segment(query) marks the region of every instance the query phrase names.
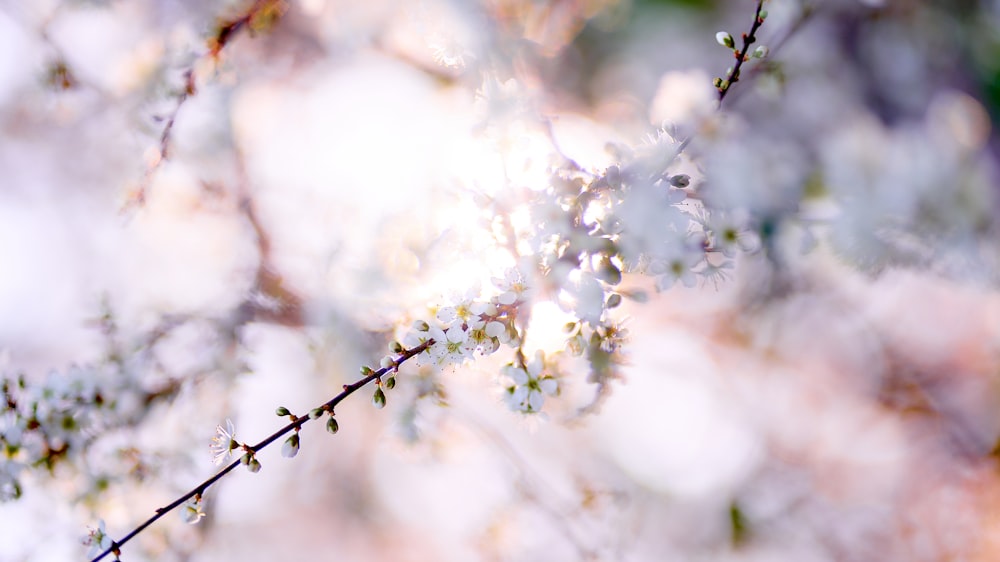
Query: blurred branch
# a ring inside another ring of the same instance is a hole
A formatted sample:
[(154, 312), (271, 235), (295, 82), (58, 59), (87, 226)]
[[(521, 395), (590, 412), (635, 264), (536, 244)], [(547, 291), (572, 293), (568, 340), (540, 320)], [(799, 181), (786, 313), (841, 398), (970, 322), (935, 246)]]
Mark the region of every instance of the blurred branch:
[(158, 151), (151, 157), (139, 186), (129, 197), (122, 211), (124, 213), (145, 204), (147, 191), (153, 175), (157, 171), (164, 160), (168, 159), (172, 132), (180, 111), (189, 99), (197, 94), (198, 85), (195, 75), (195, 69), (199, 63), (207, 58), (217, 63), (222, 52), (244, 28), (252, 33), (269, 29), (280, 19), (287, 9), (287, 4), (282, 0), (256, 0), (246, 10), (234, 18), (221, 20), (216, 30), (206, 41), (207, 52), (198, 57), (187, 66), (183, 72), (184, 84), (180, 92), (176, 94), (176, 103), (171, 111), (164, 118), (165, 123), (159, 139)]
[(296, 416), (289, 414), (294, 419), (286, 425), (255, 445), (242, 444), (238, 447), (247, 452), (242, 458), (234, 461), (211, 477), (165, 506), (155, 510), (155, 514), (127, 534), (120, 541), (112, 541), (112, 545), (93, 558), (91, 562), (96, 562), (111, 554), (119, 558), (121, 547), (163, 516), (179, 507), (192, 498), (198, 498), (209, 488), (242, 463), (247, 465), (247, 460), (255, 462), (255, 454), (292, 431), (297, 432), (307, 422), (327, 414), (332, 418), (334, 414), (334, 409), (339, 403), (358, 390), (373, 381), (381, 388), (381, 378), (388, 373), (397, 371), (399, 366), (434, 344), (434, 340), (429, 340), (418, 346), (401, 352), (397, 357), (394, 365), (374, 371), (351, 384), (344, 385), (342, 392), (312, 410), (308, 415)]

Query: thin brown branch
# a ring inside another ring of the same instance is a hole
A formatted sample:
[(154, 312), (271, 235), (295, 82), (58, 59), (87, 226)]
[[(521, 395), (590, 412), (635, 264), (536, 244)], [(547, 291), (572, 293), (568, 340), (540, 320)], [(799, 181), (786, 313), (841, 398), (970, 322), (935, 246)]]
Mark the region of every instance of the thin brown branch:
[[(169, 504), (155, 510), (155, 514), (128, 533), (120, 540), (112, 542), (111, 546), (93, 558), (91, 562), (97, 562), (110, 554), (120, 555), (121, 547), (159, 519), (180, 506), (193, 497), (202, 495), (209, 488), (242, 463), (239, 459), (232, 462), (221, 470)], [(342, 392), (315, 408), (332, 415), (336, 406), (353, 393), (375, 380), (379, 380), (389, 372), (397, 370), (398, 366), (422, 352), (435, 343), (434, 340), (429, 340), (411, 349), (405, 350), (396, 358), (396, 365), (382, 368), (350, 384), (344, 385)], [(252, 446), (246, 445), (242, 446), (249, 454), (254, 455), (291, 431), (296, 431), (312, 419), (309, 415), (299, 416), (263, 440)]]
[(757, 3), (752, 24), (749, 33), (742, 34), (742, 47), (740, 51), (734, 53), (737, 62), (727, 76), (718, 87), (719, 98), (718, 99), (720, 106), (725, 98), (732, 84), (739, 80), (741, 67), (748, 59), (748, 54), (750, 46), (756, 41), (756, 33), (765, 20), (761, 16), (764, 0), (758, 0)]
[(195, 69), (199, 63), (207, 57), (217, 62), (222, 52), (244, 28), (252, 33), (271, 28), (287, 9), (287, 4), (282, 0), (255, 0), (249, 8), (233, 19), (222, 20), (215, 31), (206, 41), (207, 52), (198, 57), (187, 66), (183, 72), (184, 86), (176, 96), (176, 103), (171, 111), (164, 118), (165, 123), (159, 138), (159, 145), (157, 151), (149, 157), (146, 170), (140, 183), (129, 196), (122, 210), (125, 213), (146, 204), (147, 192), (153, 176), (165, 160), (169, 158), (171, 137), (178, 115), (185, 104), (197, 93), (198, 87), (195, 76)]

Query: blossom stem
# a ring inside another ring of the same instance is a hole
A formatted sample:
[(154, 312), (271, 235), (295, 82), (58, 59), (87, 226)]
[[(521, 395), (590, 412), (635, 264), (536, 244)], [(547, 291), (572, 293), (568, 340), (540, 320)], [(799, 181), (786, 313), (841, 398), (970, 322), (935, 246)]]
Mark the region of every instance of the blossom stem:
[(726, 96), (731, 85), (739, 80), (741, 66), (746, 61), (750, 46), (756, 41), (756, 33), (765, 20), (761, 16), (761, 12), (763, 8), (763, 0), (758, 0), (757, 3), (753, 23), (748, 34), (742, 34), (742, 47), (740, 51), (735, 54), (736, 62), (726, 78), (718, 88), (718, 99), (720, 106)]
[[(242, 463), (238, 458), (218, 472), (169, 504), (155, 510), (155, 514), (135, 528), (118, 541), (112, 541), (111, 546), (93, 558), (90, 562), (98, 562), (110, 554), (120, 552), (120, 548), (160, 518), (182, 505), (189, 499), (201, 494)], [(433, 338), (421, 344), (403, 351), (398, 357), (394, 367), (380, 369), (352, 383), (343, 386), (343, 391), (317, 407), (332, 413), (336, 405), (358, 390), (422, 352), (435, 343)], [(292, 431), (297, 431), (306, 423), (311, 420), (310, 415), (296, 416), (296, 418), (257, 444), (248, 447), (250, 452), (256, 453)]]

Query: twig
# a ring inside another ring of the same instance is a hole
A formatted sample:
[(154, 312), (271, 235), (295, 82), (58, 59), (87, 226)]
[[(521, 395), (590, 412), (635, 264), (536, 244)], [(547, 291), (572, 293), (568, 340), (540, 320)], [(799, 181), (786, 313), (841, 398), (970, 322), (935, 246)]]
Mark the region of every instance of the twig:
[[(90, 561), (97, 562), (112, 553), (119, 557), (121, 547), (163, 516), (180, 506), (193, 497), (202, 495), (206, 490), (242, 463), (237, 459), (221, 470), (169, 504), (155, 510), (155, 514), (127, 534), (120, 541), (113, 541), (110, 546)], [(395, 371), (401, 364), (422, 352), (435, 343), (433, 338), (411, 349), (403, 351), (397, 358), (393, 366), (381, 368), (351, 384), (344, 385), (342, 392), (319, 406), (317, 409), (332, 414), (336, 405), (355, 392), (374, 380), (378, 380), (391, 371)], [(241, 447), (252, 456), (291, 431), (297, 430), (312, 419), (310, 415), (297, 416), (294, 420), (255, 445)]]
[[(731, 85), (739, 80), (741, 67), (748, 59), (747, 55), (750, 47), (756, 40), (756, 33), (762, 24), (764, 20), (761, 15), (764, 0), (758, 0), (757, 3), (753, 23), (749, 32), (742, 34), (743, 45), (740, 51), (734, 52), (737, 62), (728, 75), (721, 83), (718, 87), (719, 96), (718, 100), (720, 107), (729, 90)], [(733, 43), (730, 39), (729, 44)]]
[(252, 32), (271, 25), (283, 15), (288, 5), (282, 0), (255, 0), (251, 6), (237, 18), (223, 21), (206, 43), (207, 52), (197, 57), (183, 72), (184, 84), (183, 89), (177, 95), (176, 103), (165, 119), (164, 127), (160, 134), (158, 150), (152, 156), (140, 183), (123, 207), (122, 212), (126, 213), (134, 208), (143, 206), (147, 197), (147, 191), (152, 181), (152, 176), (169, 156), (170, 140), (176, 120), (182, 108), (197, 92), (197, 83), (195, 77), (195, 68), (202, 59), (209, 57), (217, 61), (221, 53), (240, 31), (246, 28)]

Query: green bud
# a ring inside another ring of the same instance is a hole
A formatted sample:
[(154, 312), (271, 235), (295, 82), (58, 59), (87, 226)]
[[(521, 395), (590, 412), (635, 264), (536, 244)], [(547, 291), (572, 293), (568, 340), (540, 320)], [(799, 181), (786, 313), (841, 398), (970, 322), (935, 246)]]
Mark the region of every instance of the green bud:
[(390, 352), (397, 354), (403, 352), (404, 348), (398, 341), (393, 340), (389, 344), (388, 349), (389, 347)]
[(334, 416), (331, 415), (328, 420), (326, 426), (327, 431), (332, 434), (336, 434), (339, 430), (339, 424)]
[(648, 294), (644, 291), (640, 290), (632, 290), (634, 291), (625, 292), (624, 295), (625, 296), (636, 302), (643, 303), (648, 302), (649, 298)]
[(324, 412), (324, 408), (314, 408), (314, 409), (310, 411), (309, 417), (314, 420), (317, 419), (322, 416)]
[(622, 301), (621, 295), (614, 293), (608, 297), (606, 305), (608, 309), (614, 308), (620, 305)]
[(716, 39), (719, 44), (730, 49), (735, 49), (735, 42), (731, 34), (725, 31), (721, 31), (716, 34)]
[(276, 415), (280, 417), (288, 416), (292, 414), (291, 413), (286, 407), (282, 406), (279, 406), (275, 411)]
[(769, 50), (767, 46), (761, 45), (756, 48), (753, 53), (753, 58), (761, 59), (765, 58), (769, 54)]
[(299, 450), (300, 440), (298, 433), (296, 432), (286, 439), (283, 445), (281, 455), (287, 458), (292, 458), (296, 456)]
[(258, 473), (262, 467), (260, 462), (256, 458), (252, 458), (247, 466), (249, 471), (252, 473)]
[(721, 89), (723, 84), (723, 79), (718, 77), (713, 80), (713, 86), (718, 89)]
[(381, 387), (377, 387), (373, 396), (372, 402), (374, 406), (378, 409), (385, 407), (386, 403), (386, 397)]
[(365, 365), (360, 368), (361, 375), (366, 377), (371, 376), (374, 372), (369, 366)]
[(673, 176), (669, 180), (670, 184), (675, 187), (680, 188), (684, 188), (690, 186), (690, 177), (686, 174), (678, 174)]
[(609, 259), (606, 256), (602, 261), (598, 272), (597, 273), (598, 277), (605, 282), (612, 285), (616, 285), (621, 282), (622, 278), (621, 272), (615, 264)]
[(768, 14), (767, 10), (763, 10), (762, 8), (759, 13), (759, 18), (760, 20), (764, 20), (767, 18)]
[(396, 384), (396, 380), (394, 376), (391, 376), (386, 379), (385, 384), (385, 388), (389, 390), (395, 389), (394, 388)]
[(429, 327), (428, 323), (422, 320), (417, 320), (412, 324), (412, 328), (417, 331), (424, 332), (428, 331)]

